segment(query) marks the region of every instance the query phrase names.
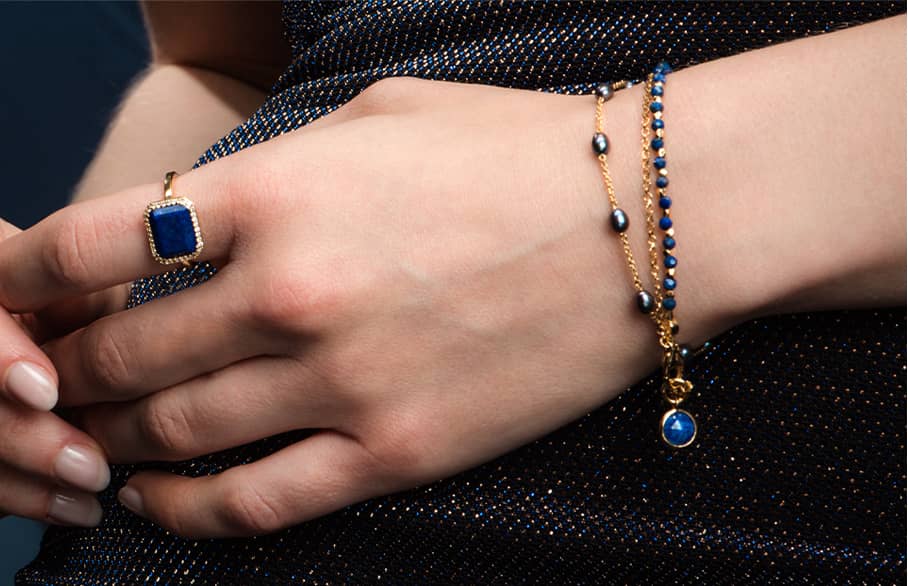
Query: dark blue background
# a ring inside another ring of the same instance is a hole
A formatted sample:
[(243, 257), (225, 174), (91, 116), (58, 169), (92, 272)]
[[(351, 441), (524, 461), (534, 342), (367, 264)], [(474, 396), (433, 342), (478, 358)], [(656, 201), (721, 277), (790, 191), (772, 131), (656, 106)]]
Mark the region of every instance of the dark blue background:
[[(138, 6), (134, 2), (0, 3), (0, 157), (3, 181), (0, 196), (0, 216), (21, 227), (29, 226), (67, 202), (78, 179), (89, 161), (115, 106), (132, 80), (147, 63), (148, 50)], [(42, 529), (38, 524), (12, 518), (0, 520), (0, 586), (12, 584), (14, 572), (30, 561), (36, 552)]]

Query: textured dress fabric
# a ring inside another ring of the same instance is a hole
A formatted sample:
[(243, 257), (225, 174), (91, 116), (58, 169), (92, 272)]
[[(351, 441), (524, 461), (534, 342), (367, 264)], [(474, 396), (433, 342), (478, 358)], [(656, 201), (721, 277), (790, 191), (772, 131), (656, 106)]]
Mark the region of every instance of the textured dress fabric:
[[(102, 585), (107, 584), (426, 584), (751, 583), (894, 584), (905, 580), (905, 312), (904, 308), (780, 316), (747, 322), (716, 338), (693, 362), (689, 376), (698, 383), (689, 404), (701, 427), (694, 446), (681, 451), (664, 447), (656, 428), (661, 409), (658, 372), (623, 392), (617, 399), (550, 434), (479, 467), (415, 489), (360, 503), (273, 535), (250, 539), (190, 541), (175, 537), (119, 507), (114, 495), (137, 468), (158, 468), (196, 477), (259, 459), (309, 434), (306, 429), (183, 463), (115, 467), (111, 488), (100, 496), (107, 515), (97, 529), (49, 528), (37, 559), (18, 574), (18, 584)], [(568, 93), (589, 93), (596, 81), (642, 77), (659, 59), (667, 58), (676, 69), (795, 38), (824, 33), (904, 12), (903, 3), (436, 3), (409, 1), (390, 3), (285, 3), (284, 20), (294, 59), (257, 112), (201, 156), (198, 166), (304, 125), (344, 104), (377, 79), (401, 75)], [(215, 272), (205, 264), (134, 283), (131, 306), (207, 281)]]

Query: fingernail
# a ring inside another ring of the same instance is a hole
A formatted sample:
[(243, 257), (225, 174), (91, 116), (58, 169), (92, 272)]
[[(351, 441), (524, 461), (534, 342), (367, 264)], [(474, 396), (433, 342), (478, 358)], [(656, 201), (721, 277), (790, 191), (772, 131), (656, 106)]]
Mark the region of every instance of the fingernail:
[(145, 516), (142, 498), (140, 493), (135, 489), (127, 485), (120, 490), (118, 494), (118, 498), (121, 504), (139, 516)]
[(10, 366), (6, 374), (5, 387), (8, 393), (27, 406), (43, 411), (49, 411), (56, 405), (58, 398), (58, 389), (53, 380), (43, 368), (27, 362), (19, 361)]
[(68, 491), (60, 491), (53, 495), (49, 508), (48, 515), (53, 521), (64, 524), (86, 527), (95, 527), (100, 523), (102, 516), (102, 510), (98, 501), (91, 496)]
[(86, 446), (70, 445), (62, 449), (55, 463), (55, 475), (64, 482), (81, 489), (94, 492), (99, 492), (105, 489), (110, 481), (110, 471), (108, 465), (97, 451)]

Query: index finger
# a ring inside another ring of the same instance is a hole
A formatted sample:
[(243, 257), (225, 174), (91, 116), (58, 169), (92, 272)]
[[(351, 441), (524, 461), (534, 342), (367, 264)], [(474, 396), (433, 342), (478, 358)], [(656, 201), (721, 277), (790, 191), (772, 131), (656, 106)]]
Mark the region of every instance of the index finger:
[[(32, 227), (0, 243), (0, 305), (15, 313), (35, 311), (60, 300), (97, 291), (141, 277), (168, 271), (180, 265), (159, 263), (152, 255), (145, 217), (147, 204), (164, 198), (160, 183), (137, 186), (106, 197), (73, 204), (53, 214)], [(178, 177), (174, 183), (173, 197), (188, 198), (194, 205), (202, 238), (184, 241), (196, 245), (203, 244), (199, 261), (226, 257), (235, 234), (234, 215), (230, 203), (236, 192), (224, 166), (212, 163)], [(167, 214), (159, 214), (157, 243), (177, 251), (185, 234), (186, 204), (183, 211), (175, 209), (176, 224), (169, 224)]]

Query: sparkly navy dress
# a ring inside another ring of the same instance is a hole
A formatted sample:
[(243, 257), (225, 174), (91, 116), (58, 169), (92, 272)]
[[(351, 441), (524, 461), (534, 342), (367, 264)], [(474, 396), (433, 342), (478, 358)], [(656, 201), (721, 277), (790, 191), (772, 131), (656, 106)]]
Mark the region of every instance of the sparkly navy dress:
[[(889, 584), (905, 582), (905, 308), (889, 310), (821, 313), (770, 318), (746, 323), (719, 337), (692, 365), (690, 376), (699, 383), (693, 398), (701, 428), (694, 448), (675, 452), (663, 446), (653, 421), (660, 408), (657, 372), (594, 412), (530, 444), (479, 467), (414, 490), (365, 502), (271, 536), (252, 539), (191, 542), (174, 537), (120, 508), (114, 496), (134, 468), (116, 467), (111, 488), (101, 496), (107, 517), (97, 530), (51, 528), (35, 561), (17, 575), (22, 585), (203, 584), (440, 584), (721, 583)], [(258, 112), (201, 156), (199, 165), (307, 124), (341, 105), (378, 78), (401, 75), (573, 93), (590, 92), (595, 81), (641, 77), (658, 59), (668, 58), (676, 69), (750, 49), (904, 13), (904, 3), (463, 3), (395, 2), (284, 4), (284, 20), (294, 59)], [(207, 475), (267, 455), (307, 434), (301, 431), (184, 463), (156, 466), (189, 475)], [(132, 305), (205, 281), (211, 274), (203, 267), (135, 283)]]

